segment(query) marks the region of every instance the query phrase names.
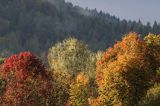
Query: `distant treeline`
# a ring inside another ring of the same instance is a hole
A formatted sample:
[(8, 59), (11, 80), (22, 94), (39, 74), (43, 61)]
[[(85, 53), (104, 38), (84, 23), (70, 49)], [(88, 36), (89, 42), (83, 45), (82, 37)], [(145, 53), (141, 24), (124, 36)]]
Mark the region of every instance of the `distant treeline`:
[(117, 39), (121, 39), (123, 34), (127, 33), (131, 31), (137, 32), (143, 35), (145, 35), (151, 32), (155, 34), (160, 34), (160, 23), (155, 22), (153, 26), (148, 23), (144, 26), (141, 21), (136, 22), (132, 21), (120, 20), (120, 19), (105, 13), (99, 12), (95, 9), (94, 10), (84, 9), (78, 6), (74, 6), (70, 3), (67, 3), (63, 0), (0, 0), (0, 55), (3, 56), (22, 51), (28, 50), (33, 52), (39, 55), (45, 54), (45, 53), (51, 45), (66, 38), (70, 37), (74, 37), (87, 43), (92, 50), (95, 51), (99, 49), (103, 50), (110, 46), (114, 44)]

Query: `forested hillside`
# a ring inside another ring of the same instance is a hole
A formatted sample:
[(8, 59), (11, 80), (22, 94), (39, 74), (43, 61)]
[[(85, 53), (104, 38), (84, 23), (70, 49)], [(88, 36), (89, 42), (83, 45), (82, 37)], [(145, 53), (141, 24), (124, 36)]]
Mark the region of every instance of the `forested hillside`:
[(0, 0), (0, 55), (3, 56), (22, 51), (29, 50), (36, 54), (40, 55), (46, 52), (50, 48), (52, 44), (54, 44), (58, 41), (60, 41), (71, 36), (77, 38), (86, 42), (93, 51), (98, 50), (98, 49), (103, 50), (112, 45), (117, 39), (121, 39), (122, 35), (128, 32), (133, 31), (137, 32), (143, 35), (145, 35), (151, 32), (158, 34), (160, 31), (160, 26), (156, 21), (152, 27), (149, 23), (147, 25), (143, 25), (140, 20), (139, 22), (131, 21), (121, 20), (109, 14), (106, 14), (102, 12), (97, 12), (95, 8), (95, 10), (84, 9), (78, 6), (74, 6), (70, 3), (67, 3), (63, 0)]

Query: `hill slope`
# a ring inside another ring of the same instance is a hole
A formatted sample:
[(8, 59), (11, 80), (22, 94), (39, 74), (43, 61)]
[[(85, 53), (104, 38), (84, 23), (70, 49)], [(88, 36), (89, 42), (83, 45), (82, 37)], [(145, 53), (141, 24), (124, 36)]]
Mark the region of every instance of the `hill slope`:
[(145, 26), (140, 22), (133, 22), (124, 20), (120, 20), (117, 18), (108, 14), (102, 12), (98, 12), (95, 10), (84, 9), (78, 6), (74, 6), (70, 3), (67, 3), (63, 0), (0, 0), (0, 51), (1, 51), (0, 55), (15, 53), (20, 51), (29, 50), (35, 53), (40, 54), (48, 50), (50, 46), (60, 40), (62, 40), (68, 37), (73, 36), (87, 43), (92, 50), (99, 50), (97, 49), (103, 50), (107, 47), (113, 44), (116, 40), (121, 38), (123, 34), (124, 34), (130, 31), (135, 31), (140, 33), (144, 35), (150, 32), (159, 33), (160, 29), (160, 24), (159, 26), (156, 22), (152, 28), (149, 23)]

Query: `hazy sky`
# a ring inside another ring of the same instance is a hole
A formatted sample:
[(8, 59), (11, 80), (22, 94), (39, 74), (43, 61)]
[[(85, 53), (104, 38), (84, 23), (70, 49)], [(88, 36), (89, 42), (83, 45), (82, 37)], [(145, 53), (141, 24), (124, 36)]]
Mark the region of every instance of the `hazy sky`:
[(140, 19), (141, 20), (145, 23), (149, 21), (149, 22), (153, 23), (156, 19), (157, 22), (160, 22), (160, 0), (65, 0), (72, 2), (72, 3), (80, 6), (86, 8), (84, 7), (88, 7), (92, 9), (102, 10), (103, 11), (109, 13), (118, 17), (121, 19), (125, 19), (129, 20), (129, 19), (133, 20), (137, 20), (136, 21)]

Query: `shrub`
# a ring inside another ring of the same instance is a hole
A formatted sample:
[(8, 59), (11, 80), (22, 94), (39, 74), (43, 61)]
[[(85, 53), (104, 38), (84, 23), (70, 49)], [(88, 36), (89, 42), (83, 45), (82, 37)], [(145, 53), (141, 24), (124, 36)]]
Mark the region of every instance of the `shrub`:
[(5, 59), (3, 64), (1, 65), (1, 69), (0, 80), (4, 82), (5, 84), (4, 88), (2, 92), (1, 99), (2, 97), (2, 105), (9, 106), (15, 106), (13, 105), (19, 106), (23, 106), (21, 105), (28, 106), (26, 105), (33, 106), (39, 106), (50, 105), (54, 105), (54, 101), (52, 101), (54, 92), (53, 93), (52, 79), (50, 73), (47, 71), (45, 67), (39, 59), (34, 55), (29, 52), (23, 52), (17, 55), (13, 55), (8, 58)]

